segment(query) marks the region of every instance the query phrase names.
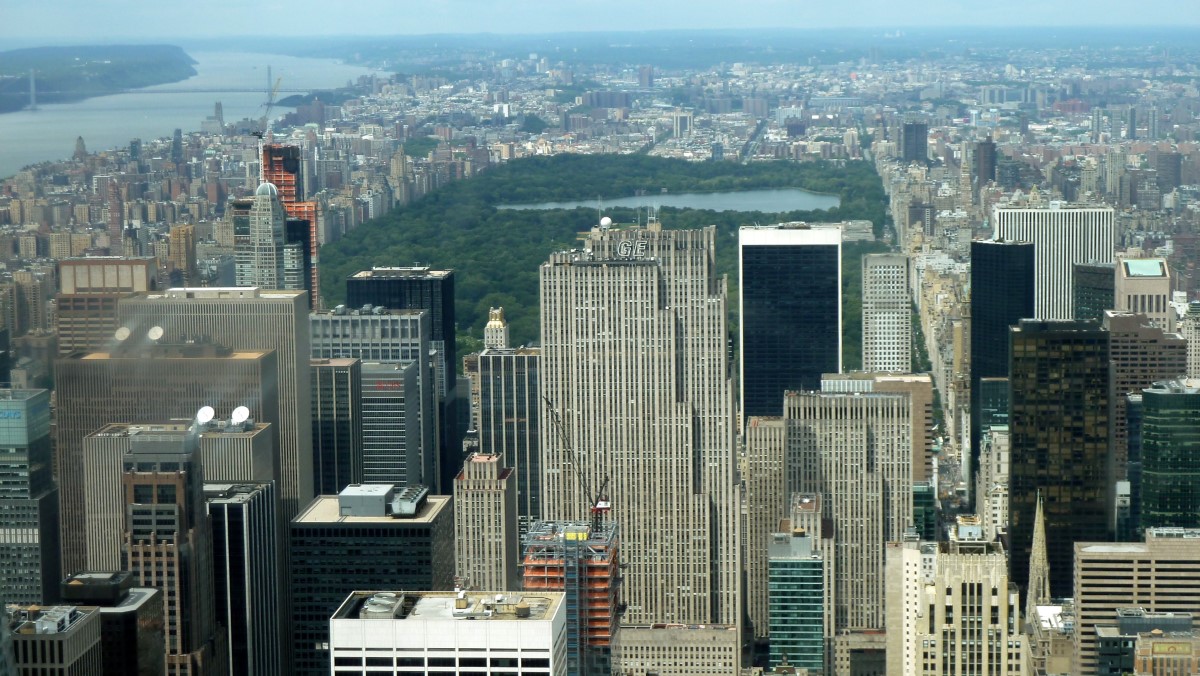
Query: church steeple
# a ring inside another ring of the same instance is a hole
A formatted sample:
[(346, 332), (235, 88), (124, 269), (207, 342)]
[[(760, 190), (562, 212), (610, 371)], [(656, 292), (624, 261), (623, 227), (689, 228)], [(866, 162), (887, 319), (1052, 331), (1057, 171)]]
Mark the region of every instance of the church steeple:
[(1028, 588), (1026, 592), (1026, 608), (1025, 613), (1027, 618), (1036, 617), (1036, 606), (1046, 604), (1050, 602), (1049, 571), (1046, 547), (1046, 538), (1043, 505), (1043, 500), (1039, 490), (1037, 497), (1028, 579)]

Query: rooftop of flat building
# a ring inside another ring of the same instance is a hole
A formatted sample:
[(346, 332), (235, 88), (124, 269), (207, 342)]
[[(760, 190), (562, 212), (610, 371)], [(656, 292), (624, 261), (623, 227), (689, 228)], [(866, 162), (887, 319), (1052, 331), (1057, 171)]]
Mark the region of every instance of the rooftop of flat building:
[(547, 621), (554, 617), (565, 596), (562, 592), (539, 592), (421, 591), (356, 591), (349, 596), (333, 615), (332, 620), (388, 620), (413, 622), (459, 620), (524, 621)]
[(19, 401), (23, 401), (31, 399), (47, 392), (47, 390), (41, 389), (18, 389), (4, 388), (0, 390), (0, 401), (8, 400)]
[(410, 517), (395, 517), (391, 515), (373, 516), (342, 516), (338, 495), (324, 495), (316, 498), (298, 515), (292, 520), (293, 524), (330, 524), (334, 523), (355, 524), (392, 524), (398, 527), (407, 525), (432, 523), (444, 509), (448, 508), (451, 501), (451, 496), (429, 496), (416, 514)]
[(360, 271), (351, 275), (351, 279), (367, 279), (422, 278), (441, 279), (452, 275), (454, 270), (434, 270), (429, 267), (420, 266), (412, 267), (374, 267), (369, 270)]
[[(182, 349), (169, 349), (174, 346), (161, 345), (147, 346), (145, 350), (133, 351), (126, 353), (100, 352), (83, 353), (78, 358), (82, 360), (97, 361), (115, 359), (138, 360), (149, 358), (154, 359), (208, 359), (221, 358), (237, 360), (253, 360), (262, 358), (272, 351), (228, 351), (224, 350), (212, 351), (198, 348), (194, 350)], [(179, 347), (187, 348), (187, 344)]]
[(1169, 275), (1166, 260), (1161, 258), (1146, 258), (1144, 259), (1121, 259), (1121, 265), (1125, 276), (1137, 278), (1165, 278)]
[(356, 363), (362, 362), (359, 358), (315, 358), (310, 360), (310, 366), (348, 367), (352, 366)]
[(25, 635), (67, 634), (71, 632), (84, 619), (98, 610), (96, 606), (78, 606), (70, 605), (44, 606), (30, 605), (32, 606), (9, 606), (10, 626), (15, 640)]
[(241, 504), (248, 502), (252, 499), (254, 494), (266, 488), (268, 484), (249, 482), (241, 482), (237, 483), (205, 483), (203, 487), (206, 500), (215, 502)]
[(1151, 392), (1157, 394), (1200, 394), (1200, 379), (1178, 379), (1180, 380), (1160, 381), (1156, 382), (1150, 387), (1144, 389), (1144, 392)]

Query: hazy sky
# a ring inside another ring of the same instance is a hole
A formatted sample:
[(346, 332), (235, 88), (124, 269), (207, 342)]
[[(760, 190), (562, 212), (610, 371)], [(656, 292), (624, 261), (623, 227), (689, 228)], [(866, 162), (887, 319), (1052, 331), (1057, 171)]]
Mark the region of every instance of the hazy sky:
[(1041, 26), (1200, 25), (1200, 2), (1194, 0), (904, 0), (344, 0), (4, 0), (0, 32), (0, 46), (128, 40), (151, 42), (178, 39), (243, 35), (376, 35), (485, 32), (524, 33), (579, 31), (781, 27), (811, 28), (832, 27)]

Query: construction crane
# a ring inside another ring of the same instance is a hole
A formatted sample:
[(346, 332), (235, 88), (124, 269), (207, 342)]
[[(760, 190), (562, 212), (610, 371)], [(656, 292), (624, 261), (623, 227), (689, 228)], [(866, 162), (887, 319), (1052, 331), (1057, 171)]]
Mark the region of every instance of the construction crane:
[(548, 397), (543, 396), (557, 433), (565, 450), (571, 458), (570, 465), (576, 477), (588, 503), (591, 517), (591, 526), (593, 531), (598, 530), (605, 517), (611, 510), (611, 503), (606, 492), (610, 479), (609, 475), (605, 474), (598, 490), (592, 494), (589, 483), (581, 470), (577, 461), (579, 454), (573, 449), (560, 415)]
[(260, 163), (259, 170), (259, 184), (264, 184), (266, 168), (263, 164), (263, 151), (264, 139), (269, 132), (270, 114), (273, 107), (282, 82), (282, 76), (276, 79), (271, 87), (271, 69), (269, 65), (267, 71), (268, 93), (268, 100), (264, 103), (265, 111), (258, 124), (259, 129), (250, 133), (258, 139), (258, 155)]

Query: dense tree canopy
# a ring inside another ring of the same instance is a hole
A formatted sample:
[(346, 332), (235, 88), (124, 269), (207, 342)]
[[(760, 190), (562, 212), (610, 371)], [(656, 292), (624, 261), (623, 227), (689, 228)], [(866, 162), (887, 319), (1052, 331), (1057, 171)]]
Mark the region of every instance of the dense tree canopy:
[[(798, 220), (816, 222), (862, 219), (872, 221), (878, 236), (885, 224), (885, 198), (880, 180), (868, 163), (695, 163), (644, 156), (560, 155), (516, 160), (471, 179), (450, 184), (420, 200), (364, 224), (321, 250), (323, 294), (329, 304), (345, 298), (345, 277), (368, 267), (424, 264), (456, 271), (456, 312), (460, 332), (481, 335), (489, 307), (504, 305), (514, 344), (532, 344), (538, 339), (538, 269), (552, 251), (576, 247), (578, 234), (593, 226), (597, 213), (591, 208), (537, 211), (496, 209), (501, 204), (622, 197), (644, 192), (701, 192), (796, 187), (839, 195), (842, 204), (834, 209), (783, 213), (735, 212), (664, 208), (658, 214), (665, 228), (692, 228), (716, 224), (721, 234), (717, 253), (719, 270), (730, 277), (730, 297), (736, 300), (736, 238), (739, 225)], [(856, 287), (847, 289), (846, 366), (857, 364), (859, 316), (848, 305), (858, 303)], [(846, 283), (851, 285), (861, 252), (884, 249), (881, 245), (847, 245)], [(605, 212), (617, 222), (633, 222), (637, 216), (633, 209), (614, 209)]]

